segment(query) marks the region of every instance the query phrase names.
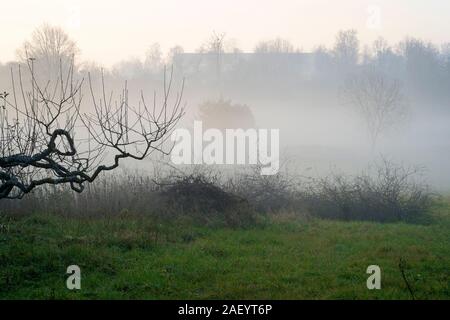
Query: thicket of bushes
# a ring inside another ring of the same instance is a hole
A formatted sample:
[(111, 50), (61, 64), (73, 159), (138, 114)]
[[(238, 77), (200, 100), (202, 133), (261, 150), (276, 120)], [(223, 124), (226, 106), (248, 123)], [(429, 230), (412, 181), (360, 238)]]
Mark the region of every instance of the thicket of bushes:
[(156, 180), (142, 174), (126, 172), (121, 174), (107, 175), (97, 182), (88, 186), (83, 193), (77, 194), (61, 187), (50, 187), (38, 189), (21, 200), (0, 200), (0, 212), (11, 214), (27, 214), (35, 212), (43, 212), (68, 215), (105, 216), (127, 213), (152, 215), (159, 219), (173, 219), (179, 217), (188, 217), (194, 221), (203, 224), (214, 224), (218, 223), (234, 227), (248, 226), (257, 222), (259, 216), (270, 213), (292, 212), (325, 218), (349, 220), (367, 220), (384, 222), (399, 221), (413, 222), (421, 220), (427, 213), (432, 197), (428, 187), (419, 180), (420, 170), (396, 165), (385, 160), (372, 171), (353, 176), (335, 174), (319, 179), (298, 179), (285, 173), (269, 176), (261, 176), (257, 168), (226, 178), (217, 171), (201, 169), (188, 172), (167, 172)]
[(420, 168), (406, 168), (384, 160), (371, 174), (364, 172), (358, 175), (349, 177), (341, 174), (336, 174), (314, 181), (303, 194), (304, 200), (311, 213), (324, 218), (335, 218), (347, 220), (368, 220), (384, 222), (398, 221), (415, 222), (422, 220), (426, 214), (431, 203), (432, 197), (429, 187), (420, 180)]

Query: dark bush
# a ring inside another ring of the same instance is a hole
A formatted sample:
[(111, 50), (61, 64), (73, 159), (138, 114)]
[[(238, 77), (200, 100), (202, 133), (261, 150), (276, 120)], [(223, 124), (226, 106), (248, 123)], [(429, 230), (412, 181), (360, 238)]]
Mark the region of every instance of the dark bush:
[(225, 191), (220, 185), (217, 176), (204, 173), (194, 173), (189, 175), (173, 176), (166, 178), (165, 182), (161, 184), (161, 194), (164, 200), (163, 209), (168, 213), (172, 215), (187, 215), (196, 217), (200, 221), (208, 222), (211, 221), (222, 221), (229, 226), (247, 226), (255, 222), (256, 215), (255, 212), (246, 199), (233, 193)]

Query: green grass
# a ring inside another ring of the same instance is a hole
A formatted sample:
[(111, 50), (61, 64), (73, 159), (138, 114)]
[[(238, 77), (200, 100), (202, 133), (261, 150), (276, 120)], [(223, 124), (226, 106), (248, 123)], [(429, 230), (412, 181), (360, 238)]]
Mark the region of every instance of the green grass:
[[(157, 222), (149, 218), (130, 216), (92, 219), (68, 218), (46, 215), (38, 215), (16, 218), (0, 216), (0, 298), (39, 299), (106, 299), (110, 298), (139, 299), (411, 299), (397, 265), (402, 257), (407, 263), (406, 275), (418, 299), (450, 299), (450, 205), (441, 202), (433, 208), (434, 221), (426, 226), (401, 223), (385, 224), (365, 222), (343, 222), (278, 216), (250, 229), (233, 229), (195, 226), (187, 221), (175, 221), (170, 224)], [(372, 264), (380, 265), (382, 274), (382, 290), (367, 290), (366, 285), (366, 267)], [(81, 267), (81, 290), (70, 291), (66, 287), (66, 267), (72, 263)]]

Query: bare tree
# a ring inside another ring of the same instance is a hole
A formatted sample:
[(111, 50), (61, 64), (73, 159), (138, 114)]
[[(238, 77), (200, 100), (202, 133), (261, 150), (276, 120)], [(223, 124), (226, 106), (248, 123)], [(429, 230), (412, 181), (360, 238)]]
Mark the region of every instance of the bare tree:
[(59, 75), (59, 71), (61, 64), (66, 71), (80, 52), (76, 44), (62, 28), (44, 24), (33, 32), (30, 40), (25, 42), (21, 48), (17, 52), (19, 59), (26, 64), (29, 57), (33, 57), (39, 65), (33, 65), (38, 71), (41, 75), (44, 71), (49, 79), (52, 76), (54, 81)]
[(264, 41), (259, 42), (255, 47), (254, 50), (255, 53), (293, 53), (296, 51), (294, 47), (290, 41), (278, 37), (272, 40)]
[(344, 31), (341, 31), (337, 34), (335, 44), (333, 49), (334, 57), (339, 66), (343, 68), (350, 68), (356, 65), (358, 61), (359, 51), (359, 42), (356, 30), (348, 30)]
[(213, 33), (200, 50), (207, 53), (213, 54), (215, 55), (216, 77), (218, 93), (219, 98), (222, 98), (223, 94), (222, 85), (222, 56), (225, 52), (225, 39), (226, 33), (219, 33), (213, 32)]
[(372, 47), (374, 55), (378, 58), (382, 55), (386, 54), (386, 53), (391, 51), (391, 49), (388, 43), (384, 38), (380, 36), (374, 41)]
[(162, 59), (162, 52), (159, 43), (153, 43), (146, 52), (146, 58), (145, 56), (144, 66), (153, 72), (157, 72), (162, 69), (161, 68), (163, 64)]
[(373, 148), (381, 133), (402, 121), (407, 114), (407, 105), (401, 89), (401, 83), (397, 80), (391, 79), (379, 72), (373, 71), (365, 71), (349, 77), (343, 89), (343, 97), (345, 101), (357, 109), (359, 113), (364, 119)]
[(174, 46), (175, 47), (170, 48), (168, 53), (167, 58), (168, 63), (175, 64), (176, 62), (176, 57), (184, 53), (184, 50), (182, 46), (178, 45)]
[(68, 184), (73, 191), (82, 192), (86, 183), (94, 181), (102, 171), (108, 171), (117, 168), (122, 160), (126, 158), (141, 160), (154, 151), (167, 153), (163, 147), (163, 142), (185, 112), (181, 104), (182, 91), (173, 99), (173, 107), (169, 106), (169, 95), (172, 85), (172, 72), (168, 80), (164, 75), (164, 92), (161, 106), (157, 107), (156, 93), (152, 98), (152, 106), (148, 105), (142, 91), (140, 101), (137, 107), (129, 104), (127, 84), (117, 99), (112, 93), (107, 94), (102, 76), (101, 97), (97, 99), (89, 74), (89, 87), (92, 98), (92, 113), (82, 113), (81, 108), (83, 79), (74, 80), (73, 63), (65, 74), (60, 67), (60, 73), (56, 82), (52, 84), (48, 83), (44, 86), (39, 85), (33, 70), (33, 60), (28, 60), (28, 73), (32, 90), (27, 92), (24, 85), (24, 75), (19, 67), (17, 76), (11, 69), (12, 92), (1, 94), (2, 106), (0, 113), (0, 198), (21, 198), (38, 186)]

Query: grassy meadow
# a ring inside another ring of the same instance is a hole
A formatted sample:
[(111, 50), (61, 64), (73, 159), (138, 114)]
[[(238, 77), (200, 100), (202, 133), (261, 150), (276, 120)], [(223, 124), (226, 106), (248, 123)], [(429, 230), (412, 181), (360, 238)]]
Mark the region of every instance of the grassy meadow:
[[(404, 272), (416, 299), (450, 299), (450, 206), (447, 200), (433, 206), (430, 223), (422, 224), (356, 222), (337, 221), (283, 214), (267, 217), (254, 226), (246, 229), (215, 226), (197, 226), (187, 219), (168, 222), (125, 213), (114, 217), (80, 218), (41, 214), (17, 217), (2, 214), (0, 225), (0, 298), (5, 299), (268, 299), (412, 299), (398, 266), (401, 258), (405, 264)], [(81, 267), (81, 290), (67, 290), (66, 285), (66, 267), (73, 264)], [(366, 267), (373, 264), (381, 267), (381, 290), (367, 290), (366, 285)]]

